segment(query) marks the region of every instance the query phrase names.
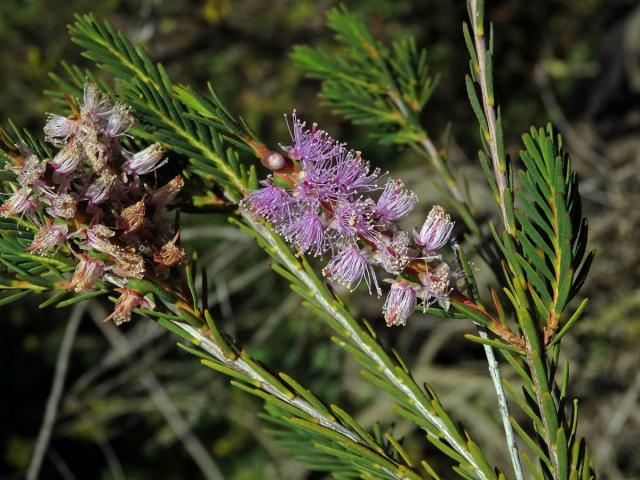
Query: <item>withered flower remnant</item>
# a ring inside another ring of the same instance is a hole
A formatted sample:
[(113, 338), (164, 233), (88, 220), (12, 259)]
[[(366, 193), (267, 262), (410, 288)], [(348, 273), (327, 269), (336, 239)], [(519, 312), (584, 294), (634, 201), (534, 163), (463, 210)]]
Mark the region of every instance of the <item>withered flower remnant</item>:
[(148, 275), (165, 279), (172, 274), (172, 268), (184, 260), (185, 252), (178, 244), (178, 236), (160, 214), (161, 210), (174, 200), (184, 185), (184, 180), (179, 176), (156, 189), (156, 175), (144, 178), (166, 162), (161, 145), (155, 143), (137, 152), (128, 152), (121, 144), (134, 122), (130, 107), (113, 102), (94, 85), (89, 84), (85, 87), (83, 99), (72, 108), (73, 114), (66, 116), (49, 113), (44, 129), (45, 139), (56, 148), (49, 159), (40, 158), (21, 144), (8, 170), (15, 172), (15, 181), (11, 183), (13, 191), (0, 206), (0, 217), (29, 220), (36, 228), (33, 240), (25, 249), (28, 253), (44, 256), (63, 253), (77, 260), (73, 274), (62, 287), (79, 293), (99, 286), (104, 289), (110, 284), (120, 287), (121, 296), (111, 317), (118, 325), (130, 319), (132, 311), (139, 306), (152, 306), (150, 301), (128, 286), (129, 279), (142, 279)]

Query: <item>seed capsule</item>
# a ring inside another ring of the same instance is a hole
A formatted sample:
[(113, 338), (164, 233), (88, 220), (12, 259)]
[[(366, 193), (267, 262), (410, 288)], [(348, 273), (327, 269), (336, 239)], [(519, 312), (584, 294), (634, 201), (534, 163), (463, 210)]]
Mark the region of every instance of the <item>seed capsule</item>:
[(285, 165), (285, 161), (284, 156), (277, 152), (271, 152), (266, 158), (265, 162), (265, 166), (272, 171), (277, 171), (282, 169)]

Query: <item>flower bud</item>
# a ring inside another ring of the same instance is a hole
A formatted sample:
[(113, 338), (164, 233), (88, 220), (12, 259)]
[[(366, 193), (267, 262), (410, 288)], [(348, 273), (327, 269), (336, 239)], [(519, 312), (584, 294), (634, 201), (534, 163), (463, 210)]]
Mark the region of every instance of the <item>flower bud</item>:
[(383, 308), (383, 311), (387, 326), (404, 326), (408, 318), (414, 311), (417, 305), (417, 298), (416, 293), (411, 285), (404, 280), (400, 279), (393, 283)]
[(434, 206), (429, 213), (427, 218), (421, 228), (419, 233), (414, 231), (414, 239), (417, 245), (421, 247), (426, 253), (434, 253), (447, 243), (454, 225), (449, 214), (447, 214), (443, 208), (439, 206)]
[(284, 156), (277, 152), (271, 151), (266, 157), (263, 163), (265, 167), (272, 171), (277, 171), (283, 169), (286, 163)]

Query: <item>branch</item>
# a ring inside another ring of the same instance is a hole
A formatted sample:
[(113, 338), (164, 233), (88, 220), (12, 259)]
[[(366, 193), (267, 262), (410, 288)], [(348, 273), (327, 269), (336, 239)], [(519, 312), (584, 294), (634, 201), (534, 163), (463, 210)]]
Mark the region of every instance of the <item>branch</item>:
[[(509, 407), (501, 377), (498, 364), (492, 347), (485, 343), (483, 345), (492, 382), (497, 396), (499, 413), (502, 421), (508, 450), (515, 476), (517, 480), (523, 480), (523, 473), (514, 432), (512, 424), (511, 424)], [(464, 273), (469, 292), (477, 304), (482, 307), (482, 303), (479, 294), (476, 282), (475, 277), (463, 250), (458, 244), (454, 244), (454, 248), (461, 266)], [(480, 338), (486, 340), (489, 338), (486, 327), (478, 323), (474, 322), (478, 330)]]
[[(146, 371), (138, 379), (149, 393), (151, 399), (177, 437), (182, 441), (186, 450), (207, 480), (225, 480), (222, 472), (200, 441), (191, 431), (187, 422), (182, 415), (154, 374), (150, 371)], [(106, 317), (106, 312), (98, 305), (94, 303), (90, 309), (90, 315), (111, 346), (120, 357), (131, 355), (133, 348), (127, 336), (111, 326), (102, 324), (102, 319)]]
[(70, 356), (79, 326), (84, 313), (85, 308), (85, 304), (77, 304), (72, 311), (69, 317), (57, 358), (53, 382), (49, 396), (47, 400), (44, 418), (37, 439), (33, 454), (26, 475), (27, 480), (35, 480), (38, 478), (44, 457), (48, 448), (56, 420), (60, 399), (63, 392)]
[[(524, 480), (523, 472), (520, 460), (515, 434), (511, 424), (509, 406), (504, 389), (498, 364), (491, 346), (485, 344), (483, 346), (487, 360), (488, 367), (498, 401), (499, 413), (502, 421), (506, 439), (506, 443), (516, 479), (519, 480)], [(476, 324), (480, 338), (486, 339), (489, 338), (485, 327)]]
[[(173, 321), (173, 325), (183, 331), (191, 337), (191, 341), (211, 355), (219, 362), (233, 371), (251, 380), (251, 384), (275, 398), (312, 418), (321, 427), (335, 433), (343, 439), (344, 444), (355, 444), (367, 450), (368, 454), (378, 458), (378, 468), (388, 477), (400, 480), (413, 480), (422, 478), (414, 471), (390, 458), (380, 449), (372, 449), (371, 442), (362, 437), (362, 433), (356, 432), (342, 425), (327, 411), (322, 411), (315, 405), (287, 390), (283, 384), (273, 382), (277, 380), (256, 369), (256, 364), (244, 351), (240, 356), (232, 357), (217, 344), (197, 329), (185, 323)], [(205, 364), (216, 369), (211, 363), (204, 360)]]
[(485, 140), (488, 144), (498, 195), (497, 199), (505, 229), (509, 234), (513, 233), (514, 226), (507, 203), (512, 204), (507, 178), (508, 170), (507, 162), (504, 153), (504, 148), (499, 115), (496, 115), (494, 94), (491, 62), (492, 58), (492, 48), (487, 52), (483, 22), (484, 14), (483, 3), (476, 0), (468, 0), (467, 4), (472, 28), (475, 56), (472, 52), (472, 64), (475, 68), (474, 77), (480, 88), (484, 117), (488, 131), (484, 132)]
[[(394, 364), (377, 342), (364, 332), (346, 310), (333, 299), (328, 291), (320, 286), (318, 279), (314, 277), (296, 261), (290, 252), (283, 250), (287, 248), (272, 230), (247, 215), (244, 219), (272, 249), (271, 253), (309, 290), (311, 296), (318, 305), (336, 324), (329, 324), (337, 330), (362, 353), (375, 364), (377, 371), (405, 398), (408, 404), (413, 406), (419, 415), (436, 429), (459, 455), (469, 464), (478, 478), (487, 480), (495, 477), (483, 456), (479, 451), (475, 453), (467, 448), (460, 433), (455, 428), (452, 422), (444, 420), (432, 410), (431, 403), (415, 383), (410, 374)], [(435, 437), (433, 430), (426, 429), (429, 434), (427, 438)]]

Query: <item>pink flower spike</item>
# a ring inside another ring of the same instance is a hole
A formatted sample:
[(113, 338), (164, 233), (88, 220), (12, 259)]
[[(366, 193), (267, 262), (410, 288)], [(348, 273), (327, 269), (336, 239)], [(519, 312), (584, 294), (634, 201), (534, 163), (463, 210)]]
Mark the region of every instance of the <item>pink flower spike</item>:
[(449, 239), (455, 222), (452, 221), (450, 215), (446, 213), (442, 207), (436, 205), (432, 208), (418, 234), (415, 230), (413, 234), (416, 244), (428, 253), (434, 253), (445, 245)]
[(351, 290), (357, 288), (363, 277), (367, 277), (366, 280), (368, 285), (370, 284), (369, 277), (374, 273), (369, 271), (369, 262), (367, 257), (363, 251), (355, 244), (350, 244), (332, 258), (323, 270), (323, 274), (331, 280), (340, 284)]
[(403, 182), (399, 180), (389, 179), (386, 184), (385, 188), (376, 205), (374, 216), (378, 217), (383, 222), (394, 222), (404, 217), (410, 213), (417, 203), (417, 199), (416, 195), (405, 187)]
[(46, 141), (54, 145), (61, 146), (65, 144), (69, 138), (76, 134), (78, 127), (78, 122), (79, 121), (55, 114), (48, 114), (47, 121), (44, 128), (45, 137)]
[(309, 209), (297, 218), (290, 224), (286, 227), (285, 237), (299, 248), (302, 253), (310, 253), (316, 256), (321, 255), (327, 248), (326, 226), (320, 215), (313, 209)]
[(383, 311), (387, 326), (405, 326), (407, 320), (414, 311), (417, 305), (417, 298), (416, 293), (411, 285), (404, 280), (400, 279), (395, 281), (392, 285), (386, 301), (383, 308)]
[(292, 114), (293, 126), (289, 127), (288, 119), (285, 117), (294, 145), (283, 148), (292, 160), (298, 160), (306, 164), (310, 162), (321, 162), (334, 156), (342, 149), (341, 145), (328, 135), (325, 131), (317, 129), (315, 122), (310, 130), (305, 129), (307, 123), (302, 121), (297, 118), (295, 109)]
[(148, 147), (134, 154), (122, 151), (126, 158), (126, 163), (122, 166), (127, 173), (135, 175), (144, 175), (151, 172), (164, 164), (167, 160), (162, 161), (163, 152), (160, 143), (154, 143)]
[(283, 220), (285, 218), (290, 200), (290, 195), (283, 189), (268, 182), (265, 187), (254, 191), (242, 201), (242, 205), (258, 215), (263, 217), (271, 222)]

